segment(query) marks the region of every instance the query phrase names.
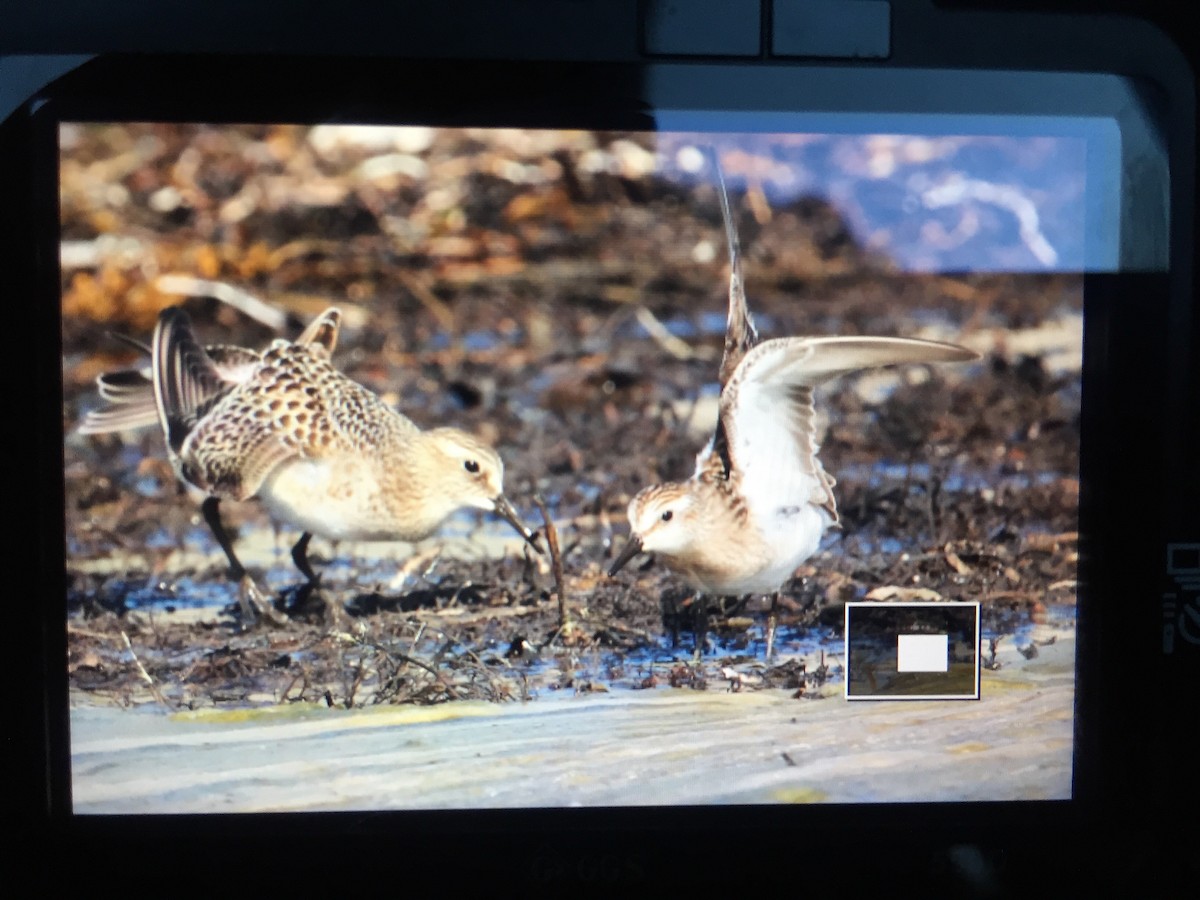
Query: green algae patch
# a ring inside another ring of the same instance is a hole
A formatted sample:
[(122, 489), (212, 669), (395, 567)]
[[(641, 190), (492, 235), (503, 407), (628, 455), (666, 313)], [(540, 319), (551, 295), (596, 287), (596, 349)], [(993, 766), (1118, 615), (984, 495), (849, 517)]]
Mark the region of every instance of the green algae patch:
[(831, 681), (818, 686), (805, 688), (804, 695), (804, 699), (815, 699), (842, 698), (844, 694), (844, 683), (840, 681)]
[(995, 676), (989, 677), (986, 672), (982, 678), (980, 687), (981, 697), (1003, 693), (1021, 692), (1034, 690), (1042, 686), (1033, 681), (1018, 677), (999, 677)]
[(260, 723), (272, 721), (293, 721), (309, 719), (337, 712), (322, 704), (312, 703), (295, 703), (293, 704), (240, 708), (206, 708), (173, 712), (169, 717), (172, 721), (223, 724), (250, 723)]
[(820, 789), (809, 787), (789, 787), (775, 790), (771, 792), (771, 800), (778, 803), (793, 804), (805, 804), (822, 803), (828, 801), (828, 794)]
[(315, 703), (299, 703), (246, 708), (207, 708), (173, 713), (170, 718), (174, 721), (208, 724), (267, 724), (273, 722), (294, 722), (320, 720), (336, 721), (340, 727), (378, 727), (411, 724), (420, 724), (498, 714), (495, 704), (464, 701), (460, 702), (418, 707), (382, 706), (363, 709), (346, 710)]

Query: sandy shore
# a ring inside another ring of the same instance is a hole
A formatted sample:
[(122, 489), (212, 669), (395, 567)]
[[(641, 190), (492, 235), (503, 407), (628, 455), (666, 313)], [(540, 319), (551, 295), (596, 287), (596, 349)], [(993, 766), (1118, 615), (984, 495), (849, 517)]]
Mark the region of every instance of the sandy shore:
[(1002, 652), (1002, 669), (983, 673), (981, 701), (846, 702), (838, 684), (822, 699), (794, 700), (785, 691), (728, 692), (675, 689), (576, 696), (565, 692), (524, 704), (457, 703), (425, 708), (391, 707), (346, 711), (304, 705), (167, 714), (157, 709), (75, 708), (71, 716), (75, 810), (80, 813), (167, 813), (657, 804), (1055, 799), (1070, 797), (1075, 641), (1062, 637), (1032, 660)]

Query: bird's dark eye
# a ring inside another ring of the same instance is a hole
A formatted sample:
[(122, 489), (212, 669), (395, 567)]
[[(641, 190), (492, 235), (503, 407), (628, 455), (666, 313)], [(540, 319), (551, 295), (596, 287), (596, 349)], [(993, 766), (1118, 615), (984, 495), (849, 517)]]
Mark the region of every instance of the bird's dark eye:
[(467, 460), (464, 464), (465, 469), (472, 474), (477, 473), (481, 470), (478, 462), (474, 460)]
[(661, 516), (661, 520), (665, 522), (670, 521), (673, 517), (673, 511), (669, 510), (663, 512)]

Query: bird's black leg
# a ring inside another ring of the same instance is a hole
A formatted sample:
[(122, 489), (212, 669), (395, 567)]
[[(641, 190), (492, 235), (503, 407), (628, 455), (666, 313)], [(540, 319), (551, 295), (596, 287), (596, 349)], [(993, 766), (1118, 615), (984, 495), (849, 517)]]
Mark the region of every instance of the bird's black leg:
[(291, 609), (300, 609), (305, 607), (320, 583), (321, 574), (314, 571), (308, 559), (307, 550), (312, 534), (308, 532), (304, 532), (292, 549), (292, 560), (305, 577), (307, 581), (295, 591), (291, 605)]
[(307, 551), (312, 534), (305, 531), (293, 547), (291, 553), (295, 565), (305, 576), (309, 582), (315, 582), (319, 576), (315, 574), (308, 560)]
[(704, 652), (707, 634), (708, 616), (707, 600), (705, 594), (699, 593), (695, 596), (693, 627), (695, 643), (695, 657), (697, 663), (701, 660)]
[(672, 650), (679, 646), (680, 625), (680, 603), (671, 592), (664, 592), (660, 597), (660, 609), (664, 626), (670, 628), (672, 637)]
[(238, 559), (233, 549), (231, 541), (221, 521), (219, 511), (219, 498), (211, 495), (202, 502), (201, 510), (205, 520), (217, 541), (227, 557), (230, 577), (237, 580), (245, 576), (246, 571)]
[(771, 595), (771, 601), (766, 630), (766, 660), (769, 664), (773, 656), (777, 625), (777, 615), (776, 611), (779, 598), (779, 592), (777, 591)]
[(244, 620), (248, 623), (261, 616), (279, 625), (287, 619), (276, 612), (240, 562), (233, 549), (231, 541), (221, 521), (219, 513), (219, 498), (210, 496), (202, 502), (201, 510), (206, 522), (225, 554), (229, 563), (229, 576), (239, 582), (239, 603)]

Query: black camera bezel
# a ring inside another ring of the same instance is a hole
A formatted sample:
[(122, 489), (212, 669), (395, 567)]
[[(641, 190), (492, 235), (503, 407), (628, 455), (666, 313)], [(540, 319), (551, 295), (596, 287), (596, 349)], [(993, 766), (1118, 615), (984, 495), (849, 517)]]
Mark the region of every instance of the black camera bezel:
[[(1197, 427), (1178, 418), (1195, 404), (1196, 374), (1187, 341), (1194, 330), (1189, 249), (1194, 238), (1194, 95), (1168, 45), (1143, 33), (1117, 66), (1105, 58), (1094, 33), (1082, 29), (1057, 48), (1043, 33), (1033, 47), (981, 53), (972, 63), (1001, 70), (1091, 72), (1139, 79), (1169, 154), (1171, 269), (1165, 273), (1130, 271), (1088, 277), (1081, 556), (1080, 666), (1077, 693), (1075, 798), (1070, 801), (862, 806), (556, 810), (500, 810), (193, 817), (74, 817), (69, 810), (69, 738), (66, 721), (65, 639), (59, 607), (48, 602), (31, 616), (31, 632), (42, 637), (33, 663), (42, 675), (35, 728), (45, 739), (39, 759), (47, 780), (34, 805), (58, 837), (108, 847), (147, 837), (164, 846), (190, 841), (227, 848), (268, 839), (305, 847), (310, 840), (347, 838), (382, 847), (391, 835), (417, 835), (413, 844), (430, 846), (465, 833), (490, 836), (497, 852), (541, 851), (550, 881), (571, 876), (562, 859), (615, 859), (647, 871), (672, 871), (676, 866), (659, 855), (666, 846), (681, 859), (703, 859), (702, 836), (748, 831), (781, 845), (801, 833), (813, 848), (836, 849), (851, 835), (865, 843), (890, 841), (893, 854), (960, 843), (1004, 842), (1094, 828), (1099, 822), (1173, 808), (1181, 795), (1152, 759), (1174, 759), (1184, 745), (1174, 729), (1197, 669), (1195, 657), (1161, 655), (1157, 581), (1148, 589), (1143, 573), (1161, 574), (1163, 542), (1195, 534), (1195, 480), (1188, 481), (1186, 448)], [(467, 102), (484, 83), (514, 104), (513, 125), (613, 124), (653, 127), (641, 88), (654, 68), (697, 66), (697, 61), (439, 59), (169, 55), (98, 56), (44, 88), (3, 126), (4, 183), (14, 201), (2, 217), (14, 251), (13, 284), (35, 298), (58, 297), (55, 219), (45, 202), (56, 180), (53, 125), (61, 120), (272, 121), (420, 121), (479, 124), (481, 111), (495, 118), (489, 99)], [(15, 400), (38, 426), (34, 459), (43, 513), (36, 537), (40, 596), (63, 596), (61, 501), (61, 368), (55, 353), (35, 354), (37, 396)], [(897, 54), (889, 61), (814, 64), (880, 78), (917, 59), (931, 71), (964, 65), (962, 44), (945, 53)], [(57, 345), (59, 305), (38, 303), (15, 312), (15, 327), (35, 336), (38, 349)], [(812, 62), (761, 59), (705, 63), (799, 73), (814, 69)], [(440, 88), (426, 96), (396, 100), (386, 87), (424, 79)], [(1126, 630), (1120, 622), (1128, 596), (1149, 596), (1148, 613)], [(1159, 690), (1146, 699), (1122, 672), (1139, 669)], [(1126, 458), (1129, 435), (1153, 451), (1144, 463)], [(522, 91), (543, 91), (537, 108), (521, 108)], [(1142, 293), (1161, 299), (1133, 307), (1123, 298)], [(1021, 15), (1002, 18), (1006, 29), (1021, 33)], [(565, 844), (590, 842), (600, 851), (563, 850)], [(1125, 774), (1136, 768), (1147, 782), (1134, 786)]]

